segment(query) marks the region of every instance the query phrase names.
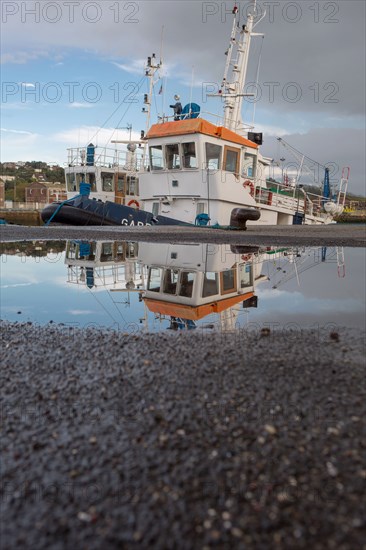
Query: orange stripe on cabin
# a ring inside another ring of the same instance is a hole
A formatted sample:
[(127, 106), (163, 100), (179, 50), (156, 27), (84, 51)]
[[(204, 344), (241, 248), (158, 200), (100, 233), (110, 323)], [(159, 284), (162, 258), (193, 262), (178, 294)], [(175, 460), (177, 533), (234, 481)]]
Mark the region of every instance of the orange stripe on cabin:
[(149, 139), (183, 135), (199, 133), (207, 135), (256, 149), (259, 148), (257, 144), (224, 127), (218, 127), (203, 119), (197, 118), (195, 119), (191, 119), (161, 123), (152, 125), (146, 136)]
[(220, 313), (229, 308), (254, 296), (254, 292), (252, 292), (241, 295), (232, 297), (195, 307), (184, 304), (180, 304), (147, 298), (144, 300), (149, 310), (154, 313), (196, 321), (201, 319), (212, 313)]

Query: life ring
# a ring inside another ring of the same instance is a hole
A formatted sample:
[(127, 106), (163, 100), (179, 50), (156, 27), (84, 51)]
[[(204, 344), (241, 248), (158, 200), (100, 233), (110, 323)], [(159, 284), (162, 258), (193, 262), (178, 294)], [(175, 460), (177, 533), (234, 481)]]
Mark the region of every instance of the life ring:
[(250, 255), (243, 255), (242, 254), (241, 259), (246, 262), (247, 261), (250, 259)]
[(249, 193), (250, 191), (251, 196), (254, 196), (254, 185), (252, 181), (250, 180), (245, 180), (243, 184), (243, 187), (249, 187), (250, 189)]
[(140, 205), (138, 201), (136, 200), (130, 200), (127, 205), (127, 206), (131, 207), (129, 206), (135, 205), (138, 210), (140, 207)]

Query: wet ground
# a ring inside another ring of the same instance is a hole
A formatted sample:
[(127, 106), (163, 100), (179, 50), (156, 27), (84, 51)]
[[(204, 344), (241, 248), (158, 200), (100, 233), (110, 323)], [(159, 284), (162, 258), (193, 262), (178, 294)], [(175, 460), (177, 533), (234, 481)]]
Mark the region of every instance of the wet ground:
[(247, 231), (230, 231), (208, 228), (198, 228), (166, 226), (156, 227), (83, 227), (59, 226), (45, 227), (2, 226), (0, 230), (1, 241), (55, 239), (108, 239), (141, 240), (155, 242), (204, 242), (253, 245), (264, 244), (268, 245), (339, 246), (366, 246), (366, 225), (340, 225), (334, 224), (323, 226), (248, 226)]

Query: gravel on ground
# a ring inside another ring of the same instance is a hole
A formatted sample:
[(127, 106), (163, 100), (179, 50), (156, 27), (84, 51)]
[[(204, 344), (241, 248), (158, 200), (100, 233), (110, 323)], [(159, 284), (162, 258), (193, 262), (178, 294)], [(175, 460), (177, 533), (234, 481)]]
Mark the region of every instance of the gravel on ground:
[(339, 329), (335, 332), (305, 330), (282, 333), (263, 332), (130, 334), (111, 331), (2, 322), (1, 377), (2, 424), (1, 549), (10, 549), (190, 549), (326, 549), (349, 550), (365, 549), (366, 440), (365, 337), (359, 330)]

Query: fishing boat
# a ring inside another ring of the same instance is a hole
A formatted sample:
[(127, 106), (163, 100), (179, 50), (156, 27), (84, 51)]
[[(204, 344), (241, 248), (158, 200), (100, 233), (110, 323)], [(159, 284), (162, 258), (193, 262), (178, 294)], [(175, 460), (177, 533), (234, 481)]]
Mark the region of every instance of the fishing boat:
[(66, 203), (49, 205), (42, 213), (43, 220), (84, 225), (88, 224), (117, 225), (196, 225), (212, 227), (222, 227), (245, 230), (247, 224), (285, 225), (298, 224), (332, 224), (335, 215), (343, 212), (348, 182), (349, 168), (343, 171), (338, 191), (332, 191), (329, 179), (329, 170), (325, 168), (322, 195), (311, 195), (300, 185), (288, 185), (288, 181), (276, 182), (266, 178), (272, 160), (259, 153), (264, 139), (262, 133), (254, 132), (254, 127), (244, 123), (241, 116), (243, 99), (250, 94), (244, 94), (251, 41), (258, 33), (253, 31), (264, 16), (257, 18), (256, 0), (253, 0), (251, 9), (247, 10), (246, 24), (241, 24), (239, 10), (235, 4), (233, 11), (233, 22), (224, 73), (220, 87), (215, 95), (223, 104), (223, 117), (214, 123), (204, 117), (198, 104), (191, 102), (183, 107), (179, 95), (175, 96), (174, 112), (173, 116), (162, 116), (159, 121), (151, 126), (140, 142), (148, 151), (139, 170), (139, 209), (132, 208), (133, 204), (117, 204), (115, 200), (106, 199), (97, 200), (91, 195), (93, 182), (80, 179), (72, 180), (76, 192), (78, 183), (80, 194)]

